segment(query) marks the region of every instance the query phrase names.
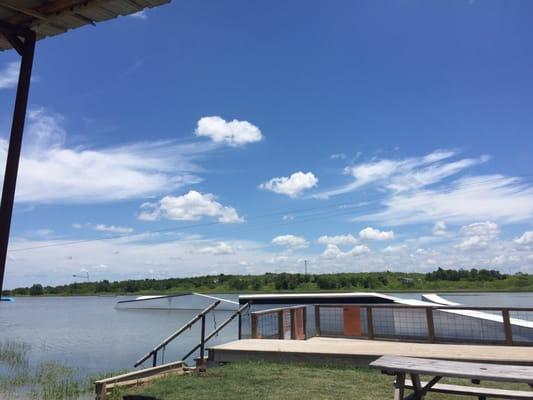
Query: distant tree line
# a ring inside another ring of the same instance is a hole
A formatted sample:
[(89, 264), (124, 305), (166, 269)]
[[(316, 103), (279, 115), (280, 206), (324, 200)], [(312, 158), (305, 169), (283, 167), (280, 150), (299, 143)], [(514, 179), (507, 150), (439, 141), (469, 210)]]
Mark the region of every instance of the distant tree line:
[(388, 291), (409, 290), (533, 290), (533, 275), (521, 274), (507, 275), (495, 270), (479, 269), (438, 269), (429, 273), (377, 272), (362, 272), (325, 274), (269, 273), (261, 275), (229, 275), (223, 274), (181, 278), (130, 280), (117, 281), (77, 282), (65, 285), (53, 286), (44, 286), (38, 283), (34, 284), (30, 287), (23, 287), (3, 291), (2, 295), (86, 295), (172, 293), (196, 291), (211, 292), (248, 292), (271, 291), (317, 291), (321, 290), (340, 291), (351, 290), (355, 291), (376, 290)]

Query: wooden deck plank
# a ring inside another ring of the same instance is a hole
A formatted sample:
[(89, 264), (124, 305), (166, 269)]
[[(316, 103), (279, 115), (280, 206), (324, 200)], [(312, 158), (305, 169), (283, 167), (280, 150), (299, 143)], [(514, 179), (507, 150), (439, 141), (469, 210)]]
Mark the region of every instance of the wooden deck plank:
[(308, 340), (245, 339), (214, 346), (209, 349), (210, 359), (216, 361), (234, 361), (247, 358), (294, 361), (300, 359), (311, 360), (332, 360), (341, 359), (361, 364), (370, 362), (384, 355), (414, 357), (422, 357), (449, 360), (487, 362), (506, 364), (533, 365), (533, 347), (512, 346), (438, 344), (400, 342), (336, 338), (314, 337)]

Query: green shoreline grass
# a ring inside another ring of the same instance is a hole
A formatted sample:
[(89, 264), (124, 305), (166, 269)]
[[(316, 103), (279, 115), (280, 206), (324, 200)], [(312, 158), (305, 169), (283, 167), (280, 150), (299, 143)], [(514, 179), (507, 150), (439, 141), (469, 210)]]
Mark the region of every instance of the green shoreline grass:
[[(127, 394), (150, 396), (160, 400), (176, 400), (187, 399), (206, 400), (229, 399), (250, 400), (263, 399), (267, 400), (326, 399), (384, 400), (393, 398), (393, 377), (382, 374), (378, 371), (367, 367), (326, 366), (291, 363), (251, 362), (236, 362), (215, 368), (211, 368), (203, 375), (178, 376), (163, 378), (151, 384), (123, 392)], [(429, 400), (448, 400), (465, 398), (456, 396), (430, 393), (425, 397)], [(528, 390), (527, 385), (501, 384), (492, 384), (483, 382), (483, 385), (511, 389)], [(447, 383), (470, 384), (468, 381), (448, 380)]]

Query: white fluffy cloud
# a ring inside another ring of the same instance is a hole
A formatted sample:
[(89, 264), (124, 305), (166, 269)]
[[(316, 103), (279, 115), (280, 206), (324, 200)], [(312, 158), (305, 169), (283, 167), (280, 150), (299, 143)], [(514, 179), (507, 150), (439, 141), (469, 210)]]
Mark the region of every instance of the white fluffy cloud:
[(477, 222), (461, 227), (460, 233), (467, 237), (455, 247), (459, 249), (465, 251), (482, 250), (488, 248), (492, 240), (496, 239), (500, 231), (499, 227), (496, 223), (489, 221), (484, 222)]
[(433, 228), (432, 231), (433, 235), (438, 236), (442, 236), (446, 235), (447, 231), (447, 227), (444, 221), (439, 221), (435, 223)]
[(200, 250), (202, 253), (206, 253), (216, 255), (225, 255), (232, 254), (235, 252), (233, 246), (225, 242), (219, 242), (212, 246), (207, 246), (203, 248)]
[[(113, 225), (98, 224), (93, 227), (97, 231), (106, 232), (120, 234), (125, 234), (132, 233), (134, 228), (128, 227), (117, 226)], [(79, 224), (75, 224), (73, 225), (79, 226)], [(80, 229), (77, 226), (76, 229)]]
[(245, 221), (233, 207), (225, 206), (216, 201), (216, 197), (209, 193), (203, 194), (196, 191), (192, 190), (181, 196), (166, 196), (156, 203), (144, 203), (141, 207), (141, 211), (138, 217), (142, 220), (153, 221), (162, 218), (173, 220), (197, 220), (203, 217), (216, 217), (220, 223), (237, 223)]
[(284, 246), (290, 248), (304, 248), (308, 247), (308, 242), (304, 237), (292, 235), (281, 235), (276, 237), (272, 239), (272, 243), (276, 245)]
[(341, 245), (353, 245), (358, 243), (358, 239), (352, 235), (350, 234), (346, 234), (348, 235), (341, 235), (331, 236), (323, 235), (325, 236), (320, 236), (317, 241), (320, 244), (328, 245), (330, 244), (338, 246)]
[(394, 246), (388, 246), (383, 249), (382, 252), (386, 254), (392, 254), (403, 253), (408, 251), (408, 246), (404, 245), (398, 245)]
[(367, 227), (367, 228), (362, 229), (359, 233), (360, 238), (367, 240), (379, 240), (377, 241), (386, 240), (390, 240), (394, 239), (394, 232), (392, 231), (381, 231), (377, 229), (371, 227)]
[(204, 117), (199, 120), (195, 132), (196, 136), (203, 136), (208, 137), (216, 143), (223, 143), (233, 147), (237, 147), (262, 140), (263, 136), (260, 129), (256, 126), (247, 121), (233, 120), (229, 122), (218, 116), (210, 116), (208, 117)]
[[(162, 141), (135, 143), (129, 145), (94, 149), (67, 146), (64, 119), (61, 115), (52, 114), (41, 108), (29, 110), (16, 195), (17, 202), (34, 203), (93, 203), (114, 201), (152, 196), (175, 190), (183, 186), (198, 182), (202, 180), (195, 174), (202, 170), (195, 162), (195, 158), (210, 150), (210, 147), (200, 143), (178, 144), (172, 141)], [(4, 164), (7, 153), (8, 143), (5, 139), (0, 139), (0, 164)]]
[(341, 251), (337, 245), (333, 244), (328, 244), (326, 248), (320, 257), (326, 259), (341, 259), (350, 257), (354, 257), (361, 256), (367, 254), (371, 252), (369, 248), (365, 245), (358, 245), (354, 246), (351, 250), (345, 252)]
[(526, 231), (518, 238), (514, 239), (514, 242), (519, 245), (519, 246), (528, 248), (533, 247), (533, 231)]
[(262, 189), (268, 190), (294, 198), (298, 196), (306, 190), (310, 189), (316, 186), (318, 182), (318, 180), (312, 172), (305, 173), (300, 171), (294, 173), (288, 177), (279, 177), (273, 178), (267, 182), (264, 183), (259, 186)]
[(0, 89), (12, 88), (16, 86), (18, 81), (19, 70), (20, 62), (9, 62), (0, 72)]
[(459, 244), (455, 247), (457, 248), (464, 251), (481, 250), (485, 249), (489, 246), (489, 242), (484, 238), (480, 236), (476, 235), (474, 236), (470, 236), (465, 239)]
[(496, 223), (489, 221), (484, 222), (478, 222), (467, 225), (461, 228), (461, 233), (466, 236), (478, 236), (487, 239), (487, 240), (492, 239), (497, 237), (500, 231), (499, 227)]

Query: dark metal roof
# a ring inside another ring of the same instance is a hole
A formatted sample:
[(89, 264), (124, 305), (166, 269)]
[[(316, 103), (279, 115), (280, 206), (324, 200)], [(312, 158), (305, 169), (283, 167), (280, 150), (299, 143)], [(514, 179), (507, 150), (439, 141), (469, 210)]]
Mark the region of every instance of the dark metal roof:
[[(78, 28), (90, 24), (94, 24), (121, 16), (133, 14), (141, 11), (146, 8), (154, 7), (171, 2), (168, 0), (0, 0), (0, 21), (14, 25), (25, 26), (36, 32), (38, 40), (64, 33), (71, 29)], [(12, 48), (11, 44), (0, 34), (0, 51)]]

